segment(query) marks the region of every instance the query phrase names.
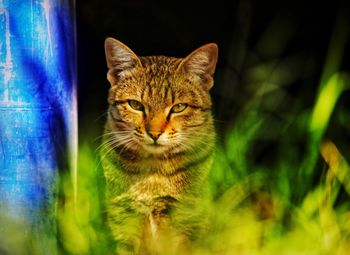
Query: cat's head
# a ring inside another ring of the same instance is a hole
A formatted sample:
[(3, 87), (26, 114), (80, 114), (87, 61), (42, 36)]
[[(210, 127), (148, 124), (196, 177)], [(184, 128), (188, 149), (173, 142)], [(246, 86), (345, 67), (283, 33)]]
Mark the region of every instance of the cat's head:
[(211, 113), (211, 100), (209, 91), (213, 84), (213, 79), (218, 53), (217, 45), (212, 43), (203, 46), (194, 51), (184, 59), (161, 56), (139, 57), (124, 44), (112, 38), (107, 38), (105, 42), (105, 48), (108, 70), (107, 78), (111, 85), (108, 98), (109, 108), (105, 134), (110, 146), (145, 154), (155, 154), (180, 153), (186, 151), (194, 151), (201, 146), (205, 146), (213, 140), (214, 132)]

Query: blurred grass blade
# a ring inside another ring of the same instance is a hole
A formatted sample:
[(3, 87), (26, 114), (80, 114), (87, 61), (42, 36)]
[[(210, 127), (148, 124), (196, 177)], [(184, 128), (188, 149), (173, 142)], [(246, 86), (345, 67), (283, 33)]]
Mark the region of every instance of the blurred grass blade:
[(321, 89), (314, 108), (312, 114), (309, 129), (313, 134), (316, 141), (318, 141), (322, 137), (329, 122), (332, 113), (335, 107), (336, 102), (344, 90), (345, 88), (345, 81), (340, 74), (336, 73), (331, 77), (328, 81)]
[(349, 14), (347, 8), (339, 9), (337, 17), (335, 21), (333, 32), (329, 46), (328, 51), (327, 58), (324, 66), (323, 73), (321, 79), (321, 88), (333, 74), (339, 71), (346, 44), (347, 42), (350, 30), (349, 18)]
[(348, 194), (350, 195), (350, 168), (347, 162), (343, 156), (341, 154), (335, 145), (330, 141), (326, 141), (328, 142), (323, 143), (321, 147), (321, 153), (323, 157), (327, 164), (328, 164), (330, 173), (336, 176), (337, 178), (344, 187)]

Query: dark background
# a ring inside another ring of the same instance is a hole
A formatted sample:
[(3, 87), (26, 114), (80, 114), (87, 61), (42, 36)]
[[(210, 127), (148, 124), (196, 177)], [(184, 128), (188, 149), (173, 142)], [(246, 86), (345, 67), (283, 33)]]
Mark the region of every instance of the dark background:
[[(84, 141), (87, 134), (98, 135), (101, 131), (107, 106), (106, 101), (109, 85), (106, 79), (107, 70), (104, 53), (104, 38), (111, 36), (125, 43), (138, 55), (163, 55), (183, 57), (204, 43), (215, 42), (219, 47), (219, 59), (215, 76), (215, 85), (212, 91), (214, 103), (214, 112), (220, 136), (223, 140), (225, 131), (232, 127), (239, 118), (249, 113), (249, 104), (256, 102), (253, 98), (258, 98), (260, 106), (254, 108), (268, 119), (260, 134), (254, 154), (254, 160), (268, 160), (275, 156), (276, 142), (295, 131), (292, 120), (313, 108), (316, 98), (319, 84), (337, 19), (345, 34), (349, 25), (349, 10), (343, 2), (331, 1), (280, 1), (276, 2), (266, 1), (182, 1), (100, 0), (77, 1), (78, 68), (80, 141)], [(339, 144), (341, 149), (349, 154), (350, 148), (344, 141), (349, 138), (349, 129), (350, 123), (346, 109), (349, 109), (349, 91), (341, 96), (336, 108), (338, 114), (332, 120), (332, 124), (327, 131), (327, 136)], [(349, 71), (350, 41), (346, 40), (343, 55), (339, 69)], [(278, 89), (272, 93), (267, 93), (259, 97), (255, 95), (267, 83), (277, 83)], [(303, 143), (304, 135), (292, 134), (299, 143)]]

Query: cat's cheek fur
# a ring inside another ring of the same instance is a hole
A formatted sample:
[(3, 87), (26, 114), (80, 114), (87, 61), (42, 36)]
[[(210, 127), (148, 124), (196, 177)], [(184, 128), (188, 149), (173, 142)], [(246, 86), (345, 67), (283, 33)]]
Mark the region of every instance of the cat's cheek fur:
[(119, 108), (119, 111), (121, 119), (126, 122), (135, 127), (136, 127), (140, 126), (143, 122), (143, 117), (142, 112), (138, 112), (130, 111), (129, 109), (125, 108)]
[(111, 118), (117, 121), (117, 120), (121, 119), (119, 110), (115, 107), (111, 106), (110, 107), (108, 111), (110, 119)]

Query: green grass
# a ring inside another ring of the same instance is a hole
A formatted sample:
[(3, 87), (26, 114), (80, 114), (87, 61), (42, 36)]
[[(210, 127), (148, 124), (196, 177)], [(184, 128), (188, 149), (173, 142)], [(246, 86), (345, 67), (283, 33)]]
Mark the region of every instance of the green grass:
[[(216, 254), (278, 255), (299, 254), (316, 255), (329, 254), (346, 255), (350, 249), (350, 168), (343, 154), (349, 156), (348, 151), (342, 151), (338, 148), (349, 148), (346, 139), (339, 132), (349, 129), (349, 114), (341, 98), (349, 92), (349, 73), (339, 72), (349, 30), (344, 24), (344, 15), (340, 15), (336, 23), (317, 91), (304, 95), (302, 99), (289, 97), (286, 86), (303, 79), (303, 72), (300, 68), (305, 60), (293, 56), (282, 59), (277, 58), (283, 49), (274, 43), (288, 42), (288, 38), (278, 38), (279, 30), (273, 33), (274, 39), (268, 43), (261, 42), (258, 46), (258, 52), (273, 52), (274, 58), (261, 63), (255, 63), (243, 73), (243, 84), (251, 97), (245, 98), (238, 115), (225, 131), (218, 134), (220, 138), (217, 145), (215, 159), (209, 180), (212, 198), (201, 205), (198, 211), (204, 209), (209, 217), (210, 231), (197, 242), (193, 254), (203, 255)], [(103, 195), (103, 179), (97, 156), (90, 146), (82, 146), (79, 150), (77, 185), (77, 200), (74, 202), (70, 178), (62, 178), (64, 202), (58, 209), (59, 238), (62, 252), (70, 254), (108, 254), (115, 250), (104, 222)], [(281, 37), (288, 36), (281, 30)]]
[[(216, 254), (278, 255), (299, 254), (316, 255), (329, 254), (346, 255), (350, 249), (350, 168), (343, 154), (349, 156), (348, 151), (342, 151), (338, 148), (348, 148), (348, 142), (339, 132), (349, 129), (349, 114), (341, 98), (349, 92), (349, 73), (339, 72), (345, 43), (349, 29), (343, 29), (341, 16), (335, 26), (323, 72), (320, 78), (318, 90), (304, 98), (291, 100), (287, 93), (286, 84), (295, 82), (302, 73), (297, 67), (302, 65), (299, 58), (274, 59), (263, 63), (257, 63), (244, 73), (247, 90), (252, 92), (250, 97), (245, 99), (238, 115), (225, 131), (218, 134), (220, 138), (217, 144), (214, 164), (209, 179), (212, 198), (199, 206), (198, 211), (204, 209), (209, 217), (210, 232), (206, 234), (196, 243), (193, 254), (203, 255)], [(104, 221), (103, 201), (104, 197), (102, 172), (97, 154), (89, 144), (79, 147), (77, 181), (77, 196), (75, 201), (71, 178), (67, 176), (61, 176), (61, 202), (58, 207), (58, 230), (60, 252), (66, 254), (110, 254), (115, 250)], [(265, 50), (264, 44), (259, 44), (259, 51), (271, 50), (273, 46), (270, 42)], [(283, 105), (283, 100), (287, 100), (287, 111)], [(94, 140), (87, 137), (83, 137), (87, 141)], [(292, 70), (298, 70), (295, 75)]]
[[(216, 157), (210, 177), (212, 200), (203, 205), (210, 218), (211, 229), (197, 244), (193, 254), (308, 254), (347, 254), (350, 247), (350, 169), (345, 159), (331, 141), (323, 142), (325, 131), (329, 124), (337, 102), (347, 85), (343, 74), (335, 73), (321, 87), (313, 108), (301, 117), (294, 120), (291, 136), (301, 133), (307, 136), (303, 143), (304, 153), (300, 153), (293, 142), (293, 137), (280, 137), (279, 154), (268, 164), (253, 161), (252, 153), (255, 149), (256, 141), (261, 140), (261, 131), (268, 122), (270, 118), (252, 111), (237, 120), (224, 136), (223, 142), (217, 145)], [(70, 178), (62, 178), (64, 201), (58, 208), (58, 225), (61, 249), (67, 254), (109, 254), (114, 249), (104, 222), (103, 199), (103, 178), (96, 153), (88, 146), (82, 146), (79, 151), (77, 187), (78, 195), (75, 203)]]

